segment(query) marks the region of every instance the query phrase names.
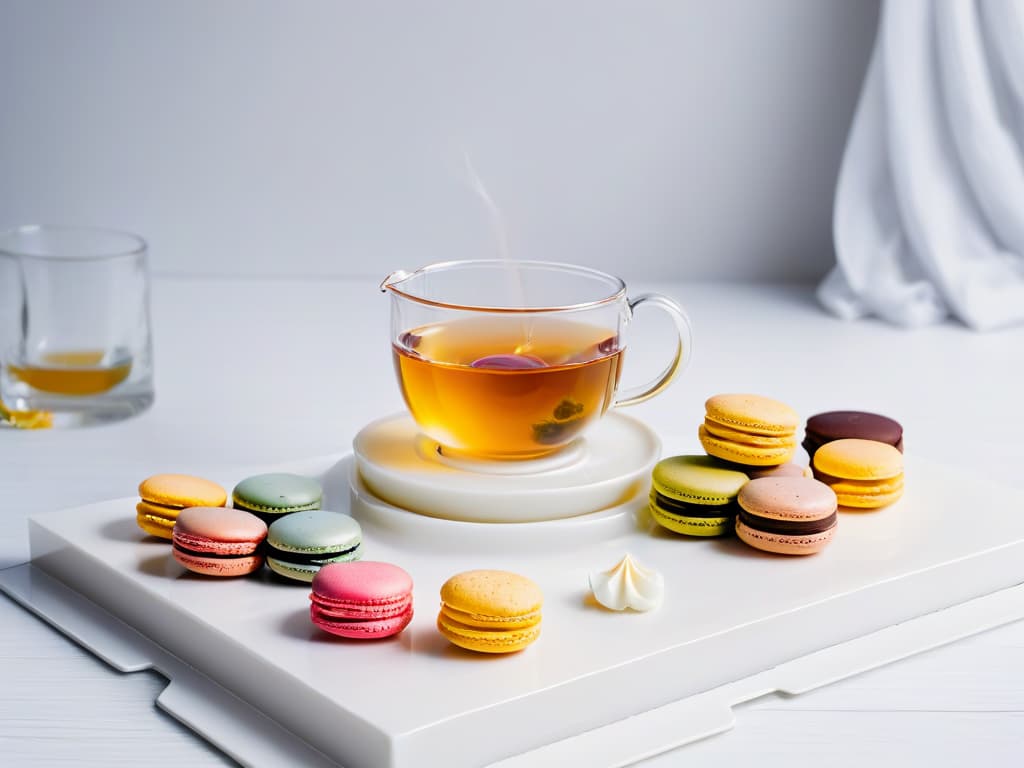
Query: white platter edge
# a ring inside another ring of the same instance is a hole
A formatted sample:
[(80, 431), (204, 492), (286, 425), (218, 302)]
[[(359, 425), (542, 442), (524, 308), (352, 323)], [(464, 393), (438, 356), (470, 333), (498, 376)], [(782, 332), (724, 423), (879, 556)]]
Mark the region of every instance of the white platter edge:
[[(584, 764), (597, 768), (617, 768), (727, 730), (734, 726), (733, 706), (775, 692), (796, 695), (1024, 618), (1024, 583), (980, 597), (824, 649), (736, 681), (494, 763), (493, 768), (524, 768)], [(338, 765), (262, 713), (123, 622), (31, 563), (0, 571), (0, 590), (122, 673), (154, 669), (169, 679), (169, 683), (155, 704), (240, 763), (256, 767), (290, 765), (320, 768)]]

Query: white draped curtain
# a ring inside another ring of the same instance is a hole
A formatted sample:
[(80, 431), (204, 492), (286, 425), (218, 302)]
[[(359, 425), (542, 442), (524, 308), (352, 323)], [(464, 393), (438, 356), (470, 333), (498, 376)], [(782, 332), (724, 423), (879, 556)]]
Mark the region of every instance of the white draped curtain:
[(837, 187), (833, 220), (837, 265), (817, 290), (823, 304), (840, 317), (852, 319), (872, 314), (907, 328), (937, 322), (951, 314), (974, 330), (988, 330), (1024, 322), (1024, 0), (884, 0), (873, 54), (845, 151)]

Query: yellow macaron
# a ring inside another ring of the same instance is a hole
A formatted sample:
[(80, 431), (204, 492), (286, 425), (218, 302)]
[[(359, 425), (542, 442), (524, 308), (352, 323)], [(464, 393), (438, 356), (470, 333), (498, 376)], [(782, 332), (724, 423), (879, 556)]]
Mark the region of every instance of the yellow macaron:
[(474, 570), (458, 574), (450, 578), (441, 588), (441, 607), (437, 621), (438, 630), (452, 643), (468, 650), (487, 653), (506, 653), (522, 650), (538, 638), (540, 631), (543, 596), (541, 590), (532, 580), (514, 573), (495, 570)]
[(889, 505), (902, 497), (904, 484), (903, 455), (899, 450), (891, 445), (877, 441), (858, 439), (842, 439), (826, 443), (815, 452), (813, 464), (815, 477), (831, 486), (836, 493), (840, 506), (864, 509), (873, 509)]
[(708, 399), (705, 404), (705, 422), (699, 427), (698, 436), (703, 448), (708, 454), (727, 461), (750, 466), (772, 466), (791, 461), (796, 447), (796, 430), (800, 422), (798, 414), (786, 404), (763, 396), (751, 394), (721, 394)]
[(136, 522), (143, 531), (150, 535), (170, 540), (172, 536), (173, 527), (180, 509), (155, 505), (145, 501), (139, 501), (136, 506), (137, 515)]
[(150, 477), (141, 482), (137, 490), (142, 500), (136, 506), (138, 526), (149, 535), (170, 540), (175, 520), (182, 509), (192, 507), (224, 507), (227, 500), (227, 491), (218, 484), (202, 478), (179, 474), (159, 474)]

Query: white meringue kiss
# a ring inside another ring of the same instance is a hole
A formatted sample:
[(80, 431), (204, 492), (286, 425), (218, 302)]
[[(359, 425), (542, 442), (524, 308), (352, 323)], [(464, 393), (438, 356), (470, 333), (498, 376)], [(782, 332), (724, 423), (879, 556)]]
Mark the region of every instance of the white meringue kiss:
[(653, 569), (642, 566), (627, 553), (621, 561), (609, 570), (590, 574), (589, 579), (590, 587), (596, 600), (603, 606), (612, 610), (620, 611), (628, 608), (637, 611), (648, 611), (660, 607), (664, 597), (664, 580), (661, 573)]

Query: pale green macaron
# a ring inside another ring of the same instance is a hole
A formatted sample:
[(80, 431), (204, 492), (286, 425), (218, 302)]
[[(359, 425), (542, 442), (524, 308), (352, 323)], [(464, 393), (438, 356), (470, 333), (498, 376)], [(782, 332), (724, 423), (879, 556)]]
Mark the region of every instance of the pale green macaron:
[(311, 582), (322, 566), (332, 563), (346, 562), (360, 559), (362, 551), (362, 535), (359, 523), (346, 514), (324, 510), (314, 510), (293, 513), (280, 518), (271, 524), (268, 530), (266, 560), (268, 567), (281, 576), (298, 581)]
[(290, 473), (267, 473), (249, 477), (238, 483), (232, 491), (232, 505), (236, 508), (243, 509), (259, 516), (269, 525), (282, 516), (299, 511), (320, 509), (323, 493), (321, 485), (315, 480), (309, 477)]

